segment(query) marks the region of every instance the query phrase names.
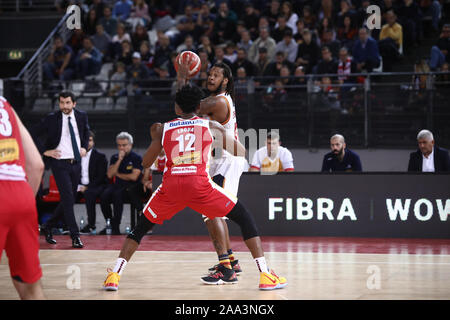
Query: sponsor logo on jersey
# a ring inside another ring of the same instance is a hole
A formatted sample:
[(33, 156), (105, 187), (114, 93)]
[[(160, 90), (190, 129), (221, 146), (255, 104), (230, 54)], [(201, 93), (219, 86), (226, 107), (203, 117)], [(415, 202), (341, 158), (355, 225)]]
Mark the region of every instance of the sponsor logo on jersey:
[(0, 163), (3, 162), (7, 162), (17, 160), (19, 159), (19, 146), (16, 139), (12, 138), (13, 139), (8, 139), (0, 140)]

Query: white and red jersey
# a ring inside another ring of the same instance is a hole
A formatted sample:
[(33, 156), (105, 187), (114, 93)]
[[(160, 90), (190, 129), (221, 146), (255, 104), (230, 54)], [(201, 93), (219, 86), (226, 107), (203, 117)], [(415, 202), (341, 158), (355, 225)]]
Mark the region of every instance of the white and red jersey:
[(20, 132), (13, 110), (11, 106), (4, 97), (0, 96), (0, 180), (19, 181), (27, 181), (25, 170), (25, 159)]
[(213, 139), (208, 120), (195, 116), (189, 119), (184, 119), (178, 118), (164, 124), (162, 143), (166, 156), (166, 165), (164, 171), (164, 177), (169, 176), (189, 175), (208, 176), (209, 163)]

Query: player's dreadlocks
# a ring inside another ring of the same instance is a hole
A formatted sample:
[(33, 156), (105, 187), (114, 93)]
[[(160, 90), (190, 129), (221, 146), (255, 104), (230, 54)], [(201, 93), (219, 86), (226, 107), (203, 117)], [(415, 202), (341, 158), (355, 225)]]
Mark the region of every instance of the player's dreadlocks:
[(222, 62), (218, 62), (213, 65), (213, 67), (221, 68), (223, 71), (223, 76), (228, 79), (228, 82), (225, 90), (228, 95), (230, 95), (234, 103), (234, 83), (231, 69), (230, 68), (227, 64)]
[(195, 112), (199, 105), (200, 101), (203, 96), (203, 94), (199, 87), (189, 84), (185, 84), (181, 89), (177, 91), (176, 95), (175, 100), (184, 113), (190, 113)]

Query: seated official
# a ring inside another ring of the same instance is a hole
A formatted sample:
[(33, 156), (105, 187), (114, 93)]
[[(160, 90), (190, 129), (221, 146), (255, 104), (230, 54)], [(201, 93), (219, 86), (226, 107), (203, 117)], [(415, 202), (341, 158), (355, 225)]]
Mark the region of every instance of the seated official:
[(280, 138), (278, 134), (274, 132), (268, 132), (266, 146), (257, 150), (253, 157), (249, 171), (254, 172), (272, 173), (281, 172), (285, 171), (290, 172), (294, 171), (293, 159), (292, 154), (287, 148), (281, 146)]
[[(110, 165), (107, 171), (107, 175), (108, 179), (113, 179), (114, 183), (107, 186), (101, 195), (100, 200), (101, 208), (105, 219), (111, 219), (112, 233), (114, 235), (120, 234), (120, 226), (123, 209), (124, 198), (127, 194), (127, 189), (139, 182), (143, 168), (142, 165), (142, 157), (136, 153), (132, 151), (133, 142), (133, 138), (128, 132), (122, 132), (117, 135), (116, 139), (117, 147), (119, 152), (111, 157), (110, 161)], [(99, 233), (100, 234), (106, 234), (106, 228)], [(111, 202), (113, 205), (113, 210), (111, 210)]]
[(423, 130), (419, 132), (417, 137), (418, 145), (418, 150), (410, 154), (410, 157), (408, 165), (408, 172), (450, 172), (450, 159), (449, 155), (448, 150), (438, 147), (435, 144), (433, 134), (428, 130)]
[(89, 131), (89, 137), (88, 150), (86, 156), (81, 159), (81, 183), (78, 187), (78, 195), (79, 197), (83, 196), (85, 199), (88, 222), (86, 226), (79, 231), (82, 233), (90, 233), (96, 230), (96, 200), (101, 194), (109, 182), (106, 175), (108, 162), (105, 155), (94, 148), (95, 142), (95, 134), (91, 131)]
[(142, 177), (138, 183), (133, 184), (126, 188), (127, 194), (133, 207), (137, 210), (138, 214), (138, 218), (140, 219), (142, 215), (143, 207), (144, 202), (148, 201), (149, 198), (152, 193), (152, 172), (150, 168), (143, 169)]
[(330, 146), (332, 151), (324, 156), (323, 161), (321, 172), (334, 172), (338, 171), (349, 172), (355, 171), (358, 172), (362, 171), (362, 167), (361, 163), (360, 158), (356, 153), (346, 148), (345, 138), (341, 135), (337, 134), (332, 136), (330, 140)]

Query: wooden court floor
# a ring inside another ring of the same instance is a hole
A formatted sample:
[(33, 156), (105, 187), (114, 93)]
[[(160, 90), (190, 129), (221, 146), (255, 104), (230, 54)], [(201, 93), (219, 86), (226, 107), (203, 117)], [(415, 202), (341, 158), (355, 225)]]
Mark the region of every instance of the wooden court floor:
[[(83, 238), (86, 247), (81, 250), (71, 249), (68, 237), (55, 237), (59, 244), (55, 246), (47, 245), (41, 236), (40, 260), (43, 272), (42, 282), (47, 299), (101, 300), (105, 299), (162, 300), (284, 300), (323, 299), (366, 300), (387, 299), (399, 300), (434, 299), (450, 299), (450, 240), (410, 240), (330, 238), (268, 238), (263, 242), (269, 266), (288, 279), (288, 286), (283, 289), (265, 292), (258, 290), (259, 275), (249, 252), (238, 238), (232, 237), (233, 248), (243, 270), (236, 285), (208, 286), (201, 283), (199, 279), (217, 259), (208, 237), (186, 237), (152, 236), (144, 238), (142, 245), (126, 268), (121, 280), (118, 292), (104, 292), (101, 287), (106, 275), (106, 269), (114, 266), (124, 236), (87, 236)], [(18, 299), (10, 278), (6, 255), (3, 251), (0, 267), (0, 300)]]

